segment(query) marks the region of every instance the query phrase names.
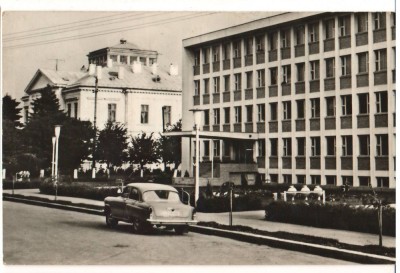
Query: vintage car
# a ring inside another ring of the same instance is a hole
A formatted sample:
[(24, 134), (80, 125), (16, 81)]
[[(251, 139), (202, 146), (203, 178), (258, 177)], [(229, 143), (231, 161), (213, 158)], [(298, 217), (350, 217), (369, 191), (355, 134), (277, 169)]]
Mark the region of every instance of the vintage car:
[(105, 208), (106, 224), (111, 227), (117, 226), (118, 221), (128, 222), (132, 224), (132, 231), (136, 233), (144, 233), (150, 231), (152, 227), (163, 227), (167, 229), (174, 229), (177, 234), (188, 233), (188, 226), (196, 224), (195, 215), (195, 209), (189, 205), (183, 204), (180, 199), (178, 191), (174, 187), (162, 184), (148, 183), (132, 183), (125, 186), (122, 191), (120, 196), (116, 197), (105, 197)]

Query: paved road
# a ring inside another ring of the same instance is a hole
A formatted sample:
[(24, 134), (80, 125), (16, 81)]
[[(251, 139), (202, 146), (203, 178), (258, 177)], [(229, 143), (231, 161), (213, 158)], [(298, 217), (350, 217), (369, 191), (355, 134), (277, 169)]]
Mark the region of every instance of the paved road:
[(251, 244), (223, 238), (192, 233), (180, 236), (172, 232), (159, 230), (149, 235), (130, 234), (130, 224), (121, 224), (115, 229), (110, 229), (105, 226), (103, 217), (67, 211), (34, 206), (6, 201), (3, 205), (3, 225), (4, 235), (3, 239), (4, 263), (10, 265), (157, 265), (270, 265), (293, 264), (349, 264), (348, 262), (301, 253)]

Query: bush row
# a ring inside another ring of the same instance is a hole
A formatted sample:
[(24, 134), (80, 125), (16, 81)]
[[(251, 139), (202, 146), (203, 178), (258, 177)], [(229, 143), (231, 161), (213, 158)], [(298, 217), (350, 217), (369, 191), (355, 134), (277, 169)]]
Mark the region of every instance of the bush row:
[[(330, 228), (378, 234), (379, 230), (377, 213), (377, 209), (373, 209), (360, 207), (356, 208), (348, 205), (338, 204), (333, 204), (309, 203), (303, 202), (295, 203), (278, 201), (274, 201), (267, 205), (266, 210), (266, 219), (272, 221), (303, 225), (324, 228)], [(383, 235), (395, 236), (395, 220), (396, 216), (395, 209), (385, 207), (382, 214), (383, 230)]]
[[(240, 211), (259, 210), (264, 209), (268, 203), (272, 201), (272, 198), (260, 195), (254, 194), (249, 194), (245, 195), (241, 195), (236, 197), (232, 199), (232, 203), (233, 211)], [(198, 201), (197, 211), (202, 212), (225, 212), (230, 211), (230, 200), (229, 196), (217, 197), (206, 198), (201, 195)]]
[(3, 181), (3, 183), (2, 185), (4, 190), (9, 190), (14, 188), (15, 189), (29, 189), (38, 188), (41, 182), (39, 181), (34, 181), (30, 182), (26, 181), (18, 182), (16, 182), (15, 181), (14, 186), (12, 181)]

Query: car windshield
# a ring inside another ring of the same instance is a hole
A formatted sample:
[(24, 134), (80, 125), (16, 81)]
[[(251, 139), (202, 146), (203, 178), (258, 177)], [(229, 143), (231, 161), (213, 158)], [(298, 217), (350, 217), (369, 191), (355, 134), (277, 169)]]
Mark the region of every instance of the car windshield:
[(165, 201), (172, 202), (178, 202), (180, 201), (178, 193), (166, 190), (156, 190), (152, 191), (147, 191), (143, 193), (143, 201), (148, 202), (150, 201), (155, 202), (161, 202)]

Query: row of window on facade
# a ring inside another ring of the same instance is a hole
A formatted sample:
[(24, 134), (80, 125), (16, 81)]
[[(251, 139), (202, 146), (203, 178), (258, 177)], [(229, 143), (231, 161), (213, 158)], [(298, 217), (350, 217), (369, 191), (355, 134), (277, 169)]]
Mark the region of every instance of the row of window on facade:
[[(375, 62), (375, 72), (387, 71), (387, 49), (374, 50)], [(358, 74), (368, 73), (370, 68), (368, 52), (357, 53), (358, 61)], [(340, 76), (351, 76), (352, 72), (351, 70), (352, 64), (351, 55), (340, 56), (341, 67)], [(309, 80), (316, 80), (320, 79), (320, 60), (309, 61)], [(292, 65), (285, 65), (281, 67), (281, 84), (290, 84), (292, 80)], [(327, 58), (325, 61), (326, 78), (332, 78), (336, 77), (336, 71), (335, 58)], [(295, 63), (296, 71), (296, 78), (297, 82), (305, 82), (305, 63)], [(256, 70), (256, 88), (265, 87), (265, 69)], [(242, 73), (237, 73), (233, 75), (234, 92), (242, 89)], [(278, 85), (278, 67), (274, 67), (269, 69), (270, 77), (270, 85)], [(246, 89), (253, 88), (253, 71), (245, 72), (246, 80)], [(220, 77), (212, 77), (212, 87), (214, 93), (220, 93)], [(231, 88), (231, 75), (223, 75), (224, 88), (224, 92), (229, 92)], [(203, 79), (203, 94), (210, 94), (210, 79), (208, 78)], [(200, 95), (200, 91), (201, 85), (200, 80), (194, 80), (194, 92), (196, 96)], [(395, 54), (393, 54), (393, 60), (395, 60)], [(393, 61), (393, 67), (395, 67), (395, 61)], [(395, 53), (395, 49), (393, 47), (393, 53)]]
[[(141, 63), (144, 66), (151, 65), (157, 62), (157, 58), (152, 58), (136, 56), (124, 55), (115, 55), (111, 54), (113, 55), (109, 55), (109, 59), (110, 59), (114, 62), (112, 63), (120, 64), (124, 64), (128, 65), (132, 64), (136, 61)], [(93, 58), (89, 59), (90, 63), (98, 64), (99, 65), (103, 65), (107, 64), (107, 56), (100, 56), (102, 57)]]
[[(311, 98), (307, 107), (305, 99), (296, 100), (296, 104), (297, 114), (296, 119), (306, 119), (306, 109), (310, 108), (309, 117), (312, 118), (319, 118), (321, 115), (321, 98)], [(245, 108), (246, 118), (245, 122), (253, 122), (254, 116), (253, 118), (254, 106), (252, 105), (247, 105), (245, 106), (234, 106), (234, 123), (240, 123), (243, 121), (242, 116), (242, 109)], [(376, 114), (388, 113), (388, 93), (385, 91), (375, 93)], [(358, 115), (368, 115), (370, 112), (369, 92), (355, 95), (358, 99)], [(342, 116), (351, 116), (353, 113), (353, 102), (352, 104), (353, 95), (340, 95), (341, 105), (341, 112)], [(213, 125), (219, 125), (221, 122), (221, 108), (216, 108), (210, 113), (210, 110), (204, 110), (204, 126), (210, 125), (210, 116), (212, 113), (213, 121)], [(335, 95), (330, 97), (325, 97), (326, 108), (325, 117), (336, 117), (336, 99)], [(282, 120), (288, 120), (292, 119), (292, 101), (282, 101)], [(266, 118), (266, 104), (262, 103), (256, 105), (257, 110), (256, 121), (259, 122), (265, 122)], [(278, 102), (273, 102), (268, 104), (270, 109), (269, 121), (278, 121)], [(231, 124), (231, 107), (223, 107), (224, 120), (223, 118), (224, 124)], [(395, 103), (395, 97), (392, 101)]]
[[(268, 51), (275, 51), (278, 47), (278, 32), (280, 35), (280, 45), (282, 49), (290, 48), (291, 44), (291, 29), (287, 28), (280, 31), (273, 31), (267, 35), (269, 43)], [(249, 56), (253, 54), (253, 48), (257, 52), (265, 52), (265, 35), (261, 34), (255, 37), (255, 48), (253, 47), (254, 37), (249, 37), (244, 39), (244, 50), (245, 56)], [(230, 43), (226, 43), (222, 45), (222, 60), (229, 60), (231, 56), (231, 47), (234, 59), (240, 58), (242, 53), (241, 48), (241, 40), (236, 40), (232, 42), (232, 48)], [(206, 64), (210, 63), (210, 57), (212, 54), (212, 62), (220, 62), (220, 45), (202, 48), (202, 63)], [(351, 15), (338, 17), (338, 37), (344, 37), (351, 36)], [(368, 33), (368, 13), (356, 13), (355, 28), (357, 34)], [(316, 43), (320, 41), (320, 35), (319, 22), (315, 22), (307, 24), (308, 34), (308, 43)], [(386, 29), (386, 13), (382, 12), (372, 13), (373, 26), (373, 30), (377, 31)], [(325, 40), (335, 39), (335, 17), (327, 20), (323, 21), (323, 28)], [(294, 28), (295, 46), (304, 45), (306, 40), (305, 25), (300, 25)], [(194, 65), (199, 67), (201, 51), (197, 50), (194, 54)], [(391, 13), (391, 24), (394, 29), (395, 23), (395, 14)], [(382, 34), (382, 41), (386, 41), (386, 36)], [(347, 46), (350, 47), (350, 41)]]
[[(117, 104), (112, 103), (107, 105), (107, 121), (110, 122), (116, 122)], [(67, 114), (69, 117), (78, 118), (78, 104), (79, 103), (76, 102), (72, 103), (67, 103)], [(149, 105), (141, 105), (140, 123), (143, 124), (148, 124), (149, 122)], [(171, 125), (171, 106), (164, 106), (162, 109), (162, 113), (164, 122), (164, 126), (169, 125)]]

